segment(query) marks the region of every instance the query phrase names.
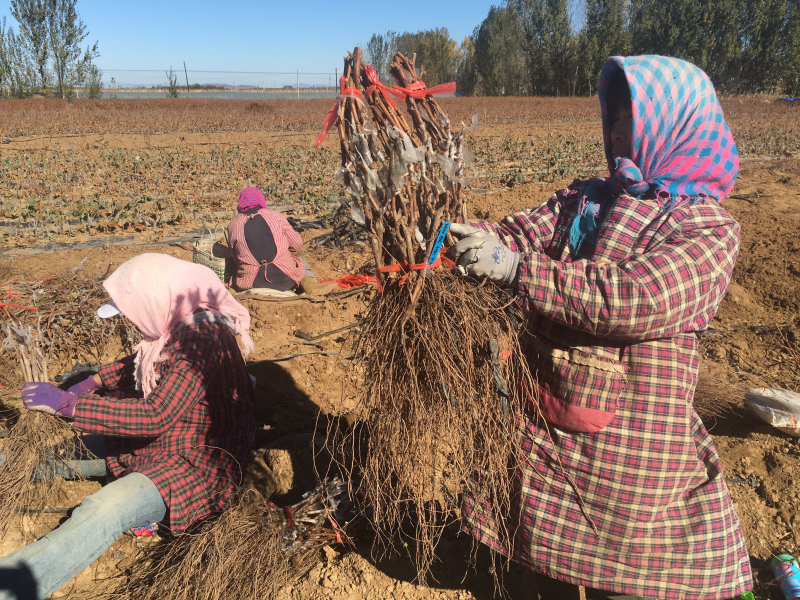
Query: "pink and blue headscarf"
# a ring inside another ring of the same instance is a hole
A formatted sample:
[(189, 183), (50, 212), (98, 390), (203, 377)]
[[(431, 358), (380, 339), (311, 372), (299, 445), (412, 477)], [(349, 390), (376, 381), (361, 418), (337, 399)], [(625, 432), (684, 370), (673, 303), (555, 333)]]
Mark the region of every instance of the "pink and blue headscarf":
[(237, 208), (238, 213), (244, 213), (254, 208), (266, 208), (266, 203), (264, 195), (258, 188), (253, 187), (249, 187), (243, 189), (240, 193)]
[[(598, 190), (616, 196), (623, 194), (640, 197), (652, 189), (664, 213), (684, 204), (703, 203), (710, 199), (721, 201), (732, 191), (738, 173), (739, 161), (737, 149), (711, 81), (703, 71), (691, 63), (671, 57), (647, 55), (630, 57), (610, 56), (602, 69), (599, 86), (604, 142), (610, 177), (596, 180), (588, 189), (572, 226), (569, 239), (575, 255), (586, 237), (595, 238), (600, 204)], [(613, 75), (620, 70), (624, 73), (630, 91), (633, 117), (632, 132), (632, 158), (613, 159), (610, 137), (611, 121), (606, 100), (607, 90)]]

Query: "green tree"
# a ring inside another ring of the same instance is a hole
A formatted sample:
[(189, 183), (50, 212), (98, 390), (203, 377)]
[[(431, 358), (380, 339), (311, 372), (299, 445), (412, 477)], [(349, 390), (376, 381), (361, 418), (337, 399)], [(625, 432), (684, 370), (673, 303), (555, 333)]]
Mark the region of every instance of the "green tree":
[(785, 0), (748, 0), (745, 4), (745, 13), (743, 17), (744, 29), (742, 39), (742, 71), (748, 75), (742, 91), (751, 92), (773, 91), (780, 77), (781, 63), (780, 57), (781, 35), (784, 28), (787, 7)]
[(376, 71), (380, 80), (385, 83), (389, 80), (389, 62), (391, 59), (391, 43), (393, 32), (387, 32), (386, 36), (379, 34), (373, 34), (366, 46), (365, 57), (365, 61), (372, 66)]
[(102, 99), (103, 93), (103, 82), (102, 84), (103, 73), (101, 69), (92, 63), (87, 70), (86, 79), (86, 86), (89, 99)]
[(415, 64), (421, 73), (421, 77), (429, 87), (456, 80), (457, 71), (461, 58), (457, 43), (450, 37), (447, 28), (438, 28), (414, 33), (403, 33), (395, 36), (392, 53), (400, 52), (411, 59), (416, 54)]
[(486, 18), (474, 33), (475, 62), (480, 83), (480, 94), (489, 96), (504, 95), (525, 95), (529, 88), (530, 81), (527, 71), (526, 56), (523, 49), (524, 33), (517, 15), (509, 8), (492, 6)]
[(166, 98), (179, 98), (180, 94), (179, 89), (177, 78), (177, 75), (170, 66), (170, 70), (166, 72), (168, 80), (167, 85), (167, 89)]
[(30, 81), (29, 92), (46, 94), (50, 84), (50, 74), (48, 66), (50, 47), (48, 43), (48, 9), (47, 0), (11, 0), (11, 14), (17, 20), (19, 29), (17, 39), (21, 64), (18, 67), (28, 72), (27, 77)]
[(704, 19), (709, 0), (631, 0), (631, 26), (632, 48), (634, 54), (658, 54), (677, 57), (690, 61), (703, 67), (704, 38), (703, 31)]
[(28, 71), (25, 67), (25, 62), (19, 41), (13, 29), (7, 26), (5, 16), (0, 24), (0, 94), (4, 98), (15, 98), (24, 97), (31, 85)]
[(460, 54), (456, 80), (458, 91), (470, 95), (483, 95), (479, 88), (480, 84), (480, 76), (478, 72), (477, 65), (475, 47), (473, 41), (473, 37), (465, 36), (460, 48)]
[(577, 40), (572, 31), (568, 0), (507, 0), (507, 7), (518, 17), (523, 33), (523, 46), (527, 60), (527, 69), (530, 79), (530, 93), (537, 95), (572, 95), (577, 85)]
[(48, 21), (49, 43), (53, 61), (53, 69), (55, 77), (56, 96), (70, 100), (74, 97), (74, 87), (84, 84), (93, 66), (92, 61), (99, 55), (97, 42), (91, 47), (87, 46), (85, 50), (81, 48), (81, 44), (88, 35), (85, 24), (79, 16), (75, 7), (77, 0), (48, 0)]
[(728, 93), (736, 92), (741, 86), (742, 72), (742, 46), (740, 38), (740, 33), (742, 28), (743, 8), (745, 0), (709, 0), (705, 18), (705, 54), (701, 66), (709, 76), (719, 92)]
[(800, 0), (791, 0), (787, 5), (786, 21), (782, 35), (782, 54), (783, 58), (782, 73), (784, 92), (792, 96), (800, 96)]
[(630, 55), (632, 46), (630, 32), (628, 27), (627, 0), (587, 0), (584, 28), (580, 33), (579, 52), (579, 59), (582, 76), (579, 85), (581, 91), (590, 95), (596, 92), (597, 84), (602, 67), (608, 57), (619, 55)]

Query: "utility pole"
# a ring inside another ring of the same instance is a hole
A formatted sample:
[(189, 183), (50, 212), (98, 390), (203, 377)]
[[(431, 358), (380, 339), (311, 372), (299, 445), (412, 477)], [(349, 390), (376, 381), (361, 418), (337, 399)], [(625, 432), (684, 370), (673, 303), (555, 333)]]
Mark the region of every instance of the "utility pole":
[(299, 68), (297, 71), (297, 98), (299, 101), (300, 97), (299, 78)]
[(335, 69), (334, 86), (338, 86), (339, 85), (338, 68), (337, 66)]
[(185, 61), (183, 62), (184, 66), (186, 79), (187, 89), (187, 93), (189, 93), (190, 92), (188, 78), (188, 72), (186, 68)]

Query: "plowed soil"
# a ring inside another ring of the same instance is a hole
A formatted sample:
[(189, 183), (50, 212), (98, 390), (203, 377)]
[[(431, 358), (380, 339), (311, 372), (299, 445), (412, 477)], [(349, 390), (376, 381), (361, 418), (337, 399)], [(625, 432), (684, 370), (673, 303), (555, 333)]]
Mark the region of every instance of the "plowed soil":
[[(734, 194), (724, 205), (742, 225), (741, 251), (730, 288), (704, 342), (698, 398), (726, 404), (724, 415), (706, 420), (724, 464), (727, 479), (754, 477), (755, 486), (730, 481), (729, 488), (743, 526), (757, 579), (757, 598), (780, 597), (767, 564), (775, 553), (800, 553), (800, 447), (795, 440), (757, 419), (744, 409), (742, 401), (747, 388), (766, 386), (800, 390), (800, 384), (779, 351), (780, 340), (800, 342), (800, 161), (790, 157), (744, 162)], [(289, 457), (291, 465), (283, 469), (284, 481), (272, 499), (277, 503), (292, 501), (315, 484), (310, 442), (327, 418), (346, 415), (354, 406), (346, 357), (312, 354), (280, 362), (263, 363), (250, 371), (258, 378), (257, 448), (273, 442), (272, 456)], [(415, 584), (412, 563), (403, 555), (373, 556), (368, 529), (358, 530), (353, 548), (337, 547), (320, 553), (318, 564), (293, 585), (281, 591), (280, 599), (329, 598), (339, 600), (366, 598), (493, 598), (494, 586), (487, 557), (479, 551), (476, 564), (469, 564), (471, 542), (463, 535), (448, 531), (440, 547), (442, 560), (433, 570), (435, 579), (427, 588)], [(313, 345), (294, 336), (296, 328), (312, 336), (354, 323), (363, 315), (372, 291), (342, 299), (315, 303), (304, 301), (277, 302), (260, 299), (241, 300), (251, 310), (257, 352), (250, 361), (318, 351), (346, 353), (349, 331), (324, 337)], [(496, 193), (472, 195), (471, 210), (483, 218), (498, 219), (514, 210), (536, 206), (569, 180), (547, 184), (524, 183)], [(98, 277), (138, 253), (146, 251), (166, 252), (191, 261), (189, 250), (138, 237), (123, 245), (107, 245), (89, 252), (82, 271), (86, 277)], [(53, 596), (88, 592), (101, 579), (129, 566), (135, 545), (149, 542), (123, 537), (102, 557)], [(52, 275), (78, 265), (88, 252), (79, 249), (35, 255), (8, 253), (17, 279), (32, 279)], [(352, 273), (371, 260), (365, 246), (353, 246), (346, 250), (319, 249), (304, 253), (318, 277), (335, 278)], [(25, 532), (41, 536), (59, 523), (58, 514), (33, 527), (21, 518), (18, 528), (0, 542), (0, 556), (24, 545)], [(531, 589), (520, 568), (512, 565), (503, 578), (510, 598), (527, 598)], [(69, 493), (62, 498), (65, 507), (74, 506), (99, 487), (99, 482), (68, 483)], [(72, 365), (55, 363), (52, 375)], [(303, 144), (315, 134), (302, 133)], [(321, 232), (304, 232), (306, 240)], [(7, 402), (16, 403), (11, 393)]]

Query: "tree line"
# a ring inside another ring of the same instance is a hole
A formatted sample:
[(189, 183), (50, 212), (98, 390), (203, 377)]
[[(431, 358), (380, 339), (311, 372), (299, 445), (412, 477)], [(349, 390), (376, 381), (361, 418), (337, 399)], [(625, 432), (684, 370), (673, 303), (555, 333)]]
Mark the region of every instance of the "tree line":
[(11, 0), (11, 13), (18, 25), (16, 31), (3, 20), (0, 24), (0, 95), (5, 98), (24, 98), (36, 95), (64, 98), (70, 100), (75, 97), (75, 87), (88, 87), (89, 97), (98, 98), (102, 96), (102, 72), (93, 62), (99, 55), (97, 42), (84, 48), (82, 44), (88, 35), (86, 27), (76, 9), (77, 0)]
[(782, 93), (800, 96), (800, 0), (584, 0), (578, 3), (567, 0), (506, 0), (502, 5), (491, 7), (486, 18), (459, 44), (451, 39), (446, 28), (408, 33), (374, 34), (365, 49), (382, 80), (389, 79), (385, 66), (393, 53), (417, 54), (417, 63), (426, 69), (424, 79), (429, 86), (456, 80), (459, 91), (472, 95), (533, 95), (566, 96), (595, 94), (602, 64), (611, 55), (659, 54), (678, 57), (696, 64), (708, 74), (719, 92), (730, 94), (755, 93)]

